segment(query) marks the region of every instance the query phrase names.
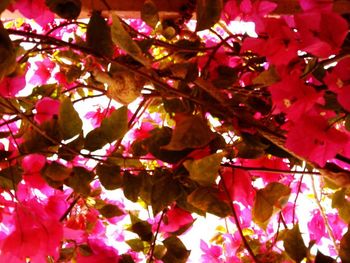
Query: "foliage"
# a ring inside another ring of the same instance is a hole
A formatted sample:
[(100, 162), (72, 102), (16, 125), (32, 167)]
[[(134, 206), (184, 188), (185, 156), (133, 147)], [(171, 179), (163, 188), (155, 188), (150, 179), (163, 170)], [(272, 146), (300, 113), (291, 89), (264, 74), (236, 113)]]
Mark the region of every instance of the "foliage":
[[(337, 262), (350, 262), (349, 245), (350, 199), (350, 61), (349, 14), (340, 15), (332, 10), (332, 1), (299, 0), (300, 13), (285, 15), (272, 13), (284, 3), (255, 0), (230, 0), (190, 1), (172, 18), (161, 15), (154, 0), (146, 0), (140, 10), (142, 20), (124, 20), (111, 11), (92, 10), (90, 19), (77, 20), (83, 4), (79, 0), (1, 1), (0, 12), (18, 10), (26, 19), (8, 20), (2, 15), (0, 34), (0, 262), (187, 262), (196, 248), (185, 244), (185, 235), (197, 235), (191, 231), (200, 218), (211, 215), (225, 219), (225, 228), (218, 219), (217, 234), (210, 242), (200, 241), (201, 262)], [(234, 21), (255, 23), (255, 33), (234, 32)], [(195, 10), (197, 15), (196, 26), (189, 19)], [(54, 11), (62, 19), (55, 19)]]

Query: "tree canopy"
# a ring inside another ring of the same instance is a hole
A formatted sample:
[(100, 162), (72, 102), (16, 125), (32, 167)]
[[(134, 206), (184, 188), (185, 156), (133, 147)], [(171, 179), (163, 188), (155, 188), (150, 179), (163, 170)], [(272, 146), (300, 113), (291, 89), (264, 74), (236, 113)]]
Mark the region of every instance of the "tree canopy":
[(184, 244), (183, 237), (187, 235), (200, 236), (194, 229), (198, 219), (211, 214), (218, 218), (216, 232), (210, 242), (200, 241), (200, 262), (316, 262), (350, 262), (350, 121), (350, 52), (349, 13), (339, 13), (336, 1), (300, 0), (289, 14), (276, 13), (285, 1), (241, 0), (188, 0), (170, 15), (160, 13), (156, 1), (145, 0), (140, 8), (140, 18), (124, 19), (103, 0), (104, 10), (90, 8), (88, 18), (79, 17), (84, 4), (79, 0), (8, 0), (0, 2), (0, 13), (17, 11), (23, 16), (13, 20), (1, 15), (0, 37), (0, 262), (156, 262), (173, 263), (190, 262), (194, 248)]

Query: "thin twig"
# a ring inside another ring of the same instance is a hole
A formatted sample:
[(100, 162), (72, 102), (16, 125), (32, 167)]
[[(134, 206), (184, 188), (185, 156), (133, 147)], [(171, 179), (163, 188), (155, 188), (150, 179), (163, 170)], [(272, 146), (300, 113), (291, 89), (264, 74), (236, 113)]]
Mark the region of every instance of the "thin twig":
[(336, 240), (335, 236), (334, 236), (332, 228), (330, 226), (327, 216), (324, 211), (321, 203), (318, 197), (317, 190), (316, 191), (315, 181), (313, 176), (311, 176), (312, 187), (316, 203), (323, 219), (328, 233), (333, 242), (334, 248), (337, 252), (338, 256), (339, 254), (339, 249)]
[(153, 261), (155, 246), (156, 246), (156, 242), (158, 234), (159, 233), (161, 224), (164, 216), (166, 212), (166, 209), (164, 209), (161, 214), (160, 218), (158, 222), (156, 231), (149, 251), (149, 259), (148, 263), (152, 263), (154, 260)]

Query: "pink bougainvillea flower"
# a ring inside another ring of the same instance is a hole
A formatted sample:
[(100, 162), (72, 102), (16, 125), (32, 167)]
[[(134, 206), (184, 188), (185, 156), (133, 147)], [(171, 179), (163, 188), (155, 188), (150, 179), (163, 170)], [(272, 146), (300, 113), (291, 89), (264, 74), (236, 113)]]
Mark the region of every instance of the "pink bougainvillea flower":
[(321, 215), (319, 211), (320, 210), (317, 210), (313, 212), (313, 214), (312, 219), (309, 221), (307, 225), (308, 227), (310, 238), (310, 240), (315, 240), (317, 245), (322, 243), (321, 240), (322, 237), (327, 237), (326, 229), (325, 225), (324, 220)]
[(39, 25), (44, 26), (53, 21), (54, 19), (54, 15), (45, 4), (45, 0), (17, 0), (11, 5), (10, 10), (19, 10), (22, 15), (29, 19), (34, 19)]
[(21, 76), (10, 76), (6, 77), (1, 81), (0, 82), (0, 96), (9, 98), (14, 97), (15, 97), (16, 94), (24, 88), (26, 84), (25, 77), (24, 75), (19, 75)]
[(34, 115), (34, 120), (40, 124), (51, 119), (54, 115), (58, 115), (59, 111), (60, 103), (60, 101), (46, 97), (44, 97), (44, 98), (37, 102), (35, 106), (37, 112), (35, 116)]
[(167, 220), (163, 220), (163, 223), (161, 224), (160, 231), (163, 232), (169, 233), (178, 231), (180, 228), (192, 223), (194, 219), (190, 213), (176, 206), (175, 206), (168, 210), (165, 216)]
[(55, 67), (55, 63), (51, 60), (47, 58), (43, 59), (45, 60), (35, 62), (35, 64), (37, 67), (37, 68), (34, 72), (34, 74), (28, 82), (34, 85), (41, 85), (46, 84), (50, 77), (51, 77), (51, 73), (54, 67)]
[(114, 110), (115, 112), (115, 107), (112, 106), (104, 109), (100, 107), (97, 107), (96, 111), (92, 111), (88, 112), (85, 116), (86, 119), (89, 119), (94, 128), (99, 127), (101, 124), (102, 120), (110, 115)]
[(242, 51), (251, 51), (267, 58), (268, 62), (277, 65), (284, 65), (288, 64), (291, 60), (297, 57), (297, 52), (299, 48), (299, 45), (296, 38), (296, 35), (282, 18), (267, 18), (263, 20), (265, 26), (264, 31), (262, 34), (267, 36), (264, 38), (255, 38), (249, 37), (244, 40), (242, 46)]
[[(240, 163), (244, 166), (253, 167), (257, 167), (261, 168), (263, 167), (272, 169), (283, 170), (288, 170), (290, 169), (287, 164), (283, 161), (283, 159), (272, 156), (265, 156), (255, 159), (239, 159)], [(279, 181), (281, 178), (285, 176), (284, 174), (274, 173), (269, 173), (254, 171), (250, 171), (249, 173), (253, 176), (257, 176), (263, 179), (264, 182), (266, 183)]]
[(289, 75), (283, 75), (282, 80), (274, 84), (269, 87), (269, 91), (271, 92), (272, 101), (275, 108), (274, 113), (278, 113), (282, 112), (287, 113), (288, 119), (293, 121), (297, 120), (306, 112), (312, 109), (316, 103), (323, 104), (323, 98), (322, 93), (317, 92), (312, 86), (306, 85), (302, 79), (300, 79), (298, 74), (293, 74)]
[[(30, 200), (21, 202), (21, 204), (18, 204), (13, 215), (15, 228), (5, 239), (1, 249), (3, 254), (14, 254), (18, 258), (24, 260), (29, 257), (36, 262), (45, 262), (48, 255), (53, 256), (55, 259), (58, 255), (58, 248), (60, 247), (60, 243), (63, 236), (63, 231), (62, 224), (57, 219), (53, 218), (45, 212), (45, 206), (38, 202), (35, 198)], [(33, 242), (33, 237), (35, 237), (35, 242)]]
[(30, 154), (26, 156), (25, 156), (22, 161), (22, 167), (26, 175), (30, 175), (32, 174), (39, 173), (40, 171), (44, 166), (46, 162), (46, 157), (40, 154)]
[[(240, 169), (224, 168), (222, 174), (227, 188), (231, 196), (232, 200), (241, 202), (244, 205), (252, 205), (254, 197), (254, 191), (251, 180), (251, 175), (247, 171)], [(220, 184), (224, 183), (221, 180)]]
[(32, 187), (35, 188), (39, 189), (43, 189), (48, 186), (45, 181), (42, 177), (40, 173), (40, 171), (44, 166), (46, 162), (46, 157), (40, 154), (30, 154), (26, 156), (25, 156), (22, 161), (22, 167), (24, 171), (23, 178), (26, 183), (27, 184)]
[(301, 7), (304, 11), (332, 11), (333, 1), (333, 0), (328, 1), (318, 0), (299, 0), (299, 3)]
[(223, 263), (225, 262), (223, 258), (222, 259), (223, 254), (222, 251), (222, 247), (215, 245), (209, 245), (202, 240), (200, 242), (200, 247), (203, 253), (201, 256), (201, 262), (221, 263)]
[(234, 20), (239, 20), (247, 22), (254, 22), (256, 26), (258, 33), (263, 26), (262, 18), (267, 15), (273, 11), (277, 8), (277, 3), (272, 2), (268, 1), (260, 1), (260, 0), (252, 2), (251, 0), (245, 0), (241, 1), (240, 5), (238, 7), (237, 0), (230, 0), (225, 3), (223, 14), (223, 19), (227, 22)]
[(82, 263), (113, 262), (119, 262), (120, 258), (117, 250), (103, 242), (104, 241), (99, 238), (92, 238), (88, 240), (88, 245), (91, 249), (92, 250), (92, 254), (88, 256), (84, 255), (78, 254), (77, 262)]
[(314, 12), (312, 13), (306, 13), (295, 15), (295, 19), (296, 27), (300, 36), (301, 44), (301, 49), (306, 52), (308, 52), (318, 57), (325, 58), (335, 54), (338, 52), (348, 32), (348, 25), (347, 21), (338, 14), (331, 12)]
[(339, 103), (345, 110), (350, 111), (350, 73), (349, 75), (350, 69), (350, 58), (345, 58), (337, 63), (337, 65), (332, 69), (331, 73), (328, 73), (325, 78), (325, 83), (328, 85), (329, 89), (337, 94), (337, 99)]
[(348, 141), (348, 136), (340, 131), (330, 126), (326, 119), (319, 115), (304, 115), (303, 117), (298, 119), (290, 128), (287, 135), (286, 146), (288, 148), (297, 154), (323, 167), (327, 161), (332, 159), (337, 153), (341, 151)]

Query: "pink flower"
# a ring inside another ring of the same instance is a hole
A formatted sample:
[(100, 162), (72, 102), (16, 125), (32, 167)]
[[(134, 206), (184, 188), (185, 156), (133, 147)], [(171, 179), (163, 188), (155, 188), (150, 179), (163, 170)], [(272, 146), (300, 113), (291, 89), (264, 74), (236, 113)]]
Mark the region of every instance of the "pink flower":
[(330, 12), (315, 12), (313, 13), (306, 13), (295, 15), (295, 21), (298, 32), (300, 35), (301, 45), (303, 50), (312, 54), (316, 56), (325, 58), (338, 52), (348, 32), (348, 26), (347, 21), (338, 14)]
[(54, 15), (48, 8), (45, 3), (45, 0), (17, 0), (16, 2), (12, 4), (12, 9), (16, 9), (20, 11), (26, 18), (30, 19), (34, 19), (39, 25), (44, 26), (53, 21), (54, 17)]
[(307, 223), (310, 237), (310, 240), (315, 240), (316, 242), (316, 244), (321, 244), (321, 239), (322, 237), (326, 237), (328, 236), (326, 233), (326, 229), (325, 225), (324, 220), (320, 214), (319, 210), (313, 212), (313, 216), (311, 220)]
[(299, 45), (296, 40), (296, 35), (282, 18), (267, 18), (263, 20), (264, 26), (263, 35), (267, 37), (263, 38), (253, 38), (249, 37), (244, 40), (242, 47), (242, 51), (251, 51), (263, 56), (266, 56), (268, 62), (278, 65), (284, 65), (288, 64), (291, 60), (297, 57), (297, 52), (299, 48)]
[(349, 75), (350, 69), (350, 58), (345, 58), (337, 63), (337, 65), (332, 69), (331, 73), (327, 73), (326, 77), (325, 78), (325, 83), (328, 85), (329, 89), (337, 94), (337, 98), (339, 103), (345, 110), (350, 111), (350, 73)]
[(115, 108), (113, 106), (108, 108), (103, 109), (100, 107), (97, 108), (96, 111), (92, 111), (88, 112), (85, 116), (85, 118), (90, 119), (90, 121), (94, 128), (98, 127), (100, 126), (103, 119), (109, 116), (114, 110), (115, 112)]
[(225, 3), (223, 14), (223, 19), (227, 22), (238, 19), (243, 21), (247, 21), (247, 22), (251, 21), (255, 23), (258, 30), (263, 27), (262, 18), (269, 14), (277, 8), (277, 4), (273, 2), (267, 1), (262, 1), (260, 0), (252, 2), (251, 0), (242, 0), (238, 8), (237, 0), (230, 0)]
[(40, 124), (53, 118), (54, 115), (58, 115), (59, 111), (60, 103), (60, 101), (46, 97), (44, 97), (44, 98), (37, 102), (35, 107), (37, 112), (35, 116), (34, 115), (34, 120)]
[(41, 85), (46, 84), (50, 77), (51, 77), (51, 73), (54, 67), (55, 67), (55, 63), (51, 60), (47, 58), (43, 59), (45, 60), (35, 62), (35, 64), (37, 67), (37, 68), (34, 73), (34, 74), (28, 82), (34, 85)]
[(222, 252), (222, 248), (219, 246), (214, 245), (210, 245), (210, 246), (202, 240), (200, 242), (200, 247), (204, 254), (202, 254), (201, 258), (201, 262), (221, 263), (224, 263), (224, 261), (222, 258), (223, 253)]
[(291, 74), (289, 75), (284, 75), (281, 81), (274, 84), (269, 87), (269, 91), (271, 92), (272, 100), (275, 107), (274, 113), (278, 113), (282, 112), (287, 113), (288, 119), (294, 121), (298, 120), (301, 116), (313, 108), (316, 103), (323, 104), (323, 98), (322, 93), (318, 93), (314, 88), (310, 86), (305, 84), (303, 80), (300, 79), (298, 74)]
[(26, 84), (25, 77), (24, 75), (19, 75), (21, 76), (6, 77), (1, 81), (0, 82), (0, 96), (10, 98), (15, 97), (16, 94), (24, 88)]
[[(252, 205), (254, 197), (254, 191), (251, 180), (251, 176), (246, 170), (238, 169), (224, 168), (222, 175), (224, 179), (227, 188), (231, 196), (232, 200), (241, 202), (244, 205)], [(220, 184), (224, 183), (220, 180)]]
[(92, 255), (88, 256), (86, 256), (79, 254), (77, 260), (77, 262), (81, 263), (85, 263), (114, 262), (119, 262), (120, 257), (119, 259), (118, 251), (112, 247), (103, 242), (100, 238), (92, 238), (88, 240), (88, 245), (91, 249), (92, 251)]
[(294, 123), (287, 134), (286, 147), (301, 156), (306, 158), (311, 161), (316, 163), (321, 166), (324, 166), (327, 161), (332, 159), (337, 153), (341, 151), (348, 141), (348, 136), (332, 127), (330, 127), (326, 119), (318, 115), (305, 115)]
[(23, 201), (17, 205), (13, 216), (14, 224), (14, 229), (5, 239), (1, 249), (3, 254), (11, 254), (16, 255), (16, 257), (25, 261), (25, 258), (29, 257), (36, 262), (46, 262), (47, 255), (48, 256), (58, 257), (58, 248), (60, 247), (60, 243), (63, 236), (63, 231), (61, 223), (57, 219), (53, 218), (45, 212), (45, 206), (37, 201), (35, 198), (27, 201)]
[(163, 220), (163, 222), (161, 225), (160, 231), (169, 233), (178, 231), (180, 228), (192, 223), (194, 220), (191, 214), (191, 213), (188, 212), (176, 206), (174, 206), (166, 213), (165, 218), (167, 220)]
[(47, 185), (45, 181), (42, 177), (40, 173), (40, 171), (44, 166), (46, 162), (46, 157), (40, 154), (32, 154), (25, 156), (22, 161), (22, 167), (24, 171), (23, 178), (26, 183), (30, 186), (34, 188), (40, 189), (44, 189)]

